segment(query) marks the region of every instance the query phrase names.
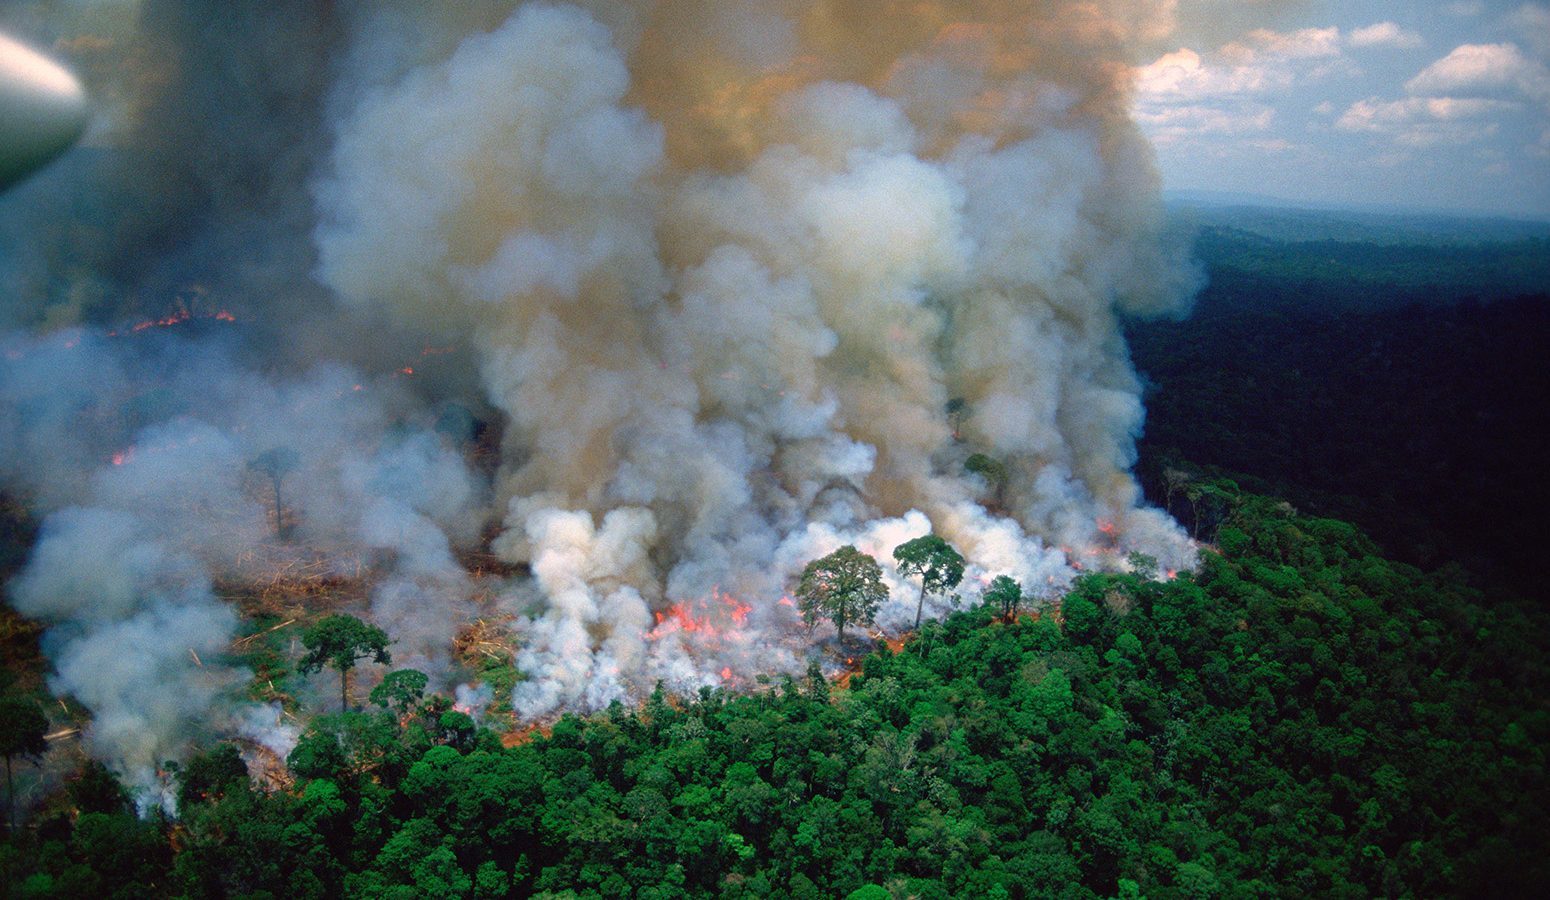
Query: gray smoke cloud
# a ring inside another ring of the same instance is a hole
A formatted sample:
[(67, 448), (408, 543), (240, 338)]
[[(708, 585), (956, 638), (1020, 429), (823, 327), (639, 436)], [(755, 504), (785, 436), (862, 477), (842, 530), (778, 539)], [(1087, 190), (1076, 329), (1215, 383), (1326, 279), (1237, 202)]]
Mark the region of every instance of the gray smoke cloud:
[[(523, 678), (511, 700), (528, 719), (640, 697), (659, 680), (682, 692), (805, 667), (811, 644), (786, 592), (806, 561), (850, 542), (883, 561), (892, 593), (878, 626), (895, 634), (912, 624), (917, 590), (888, 566), (894, 545), (935, 529), (968, 557), (967, 597), (998, 573), (1054, 597), (1081, 567), (1121, 567), (1132, 550), (1187, 569), (1195, 551), (1175, 523), (1144, 504), (1130, 470), (1143, 413), (1119, 318), (1182, 312), (1197, 277), (1163, 227), (1149, 149), (1127, 117), (1130, 51), (1171, 28), (1169, 2), (761, 2), (287, 3), (251, 7), (147, 1), (82, 3), (50, 34), (103, 101), (85, 147), (0, 201), (6, 335), (0, 365), (0, 475), (44, 517), (40, 542), (10, 591), (19, 610), (48, 622), (55, 687), (93, 710), (92, 749), (143, 776), (202, 732), (295, 736), (239, 697), (244, 675), (219, 661), (239, 619), (231, 601), (287, 564), (366, 574), (360, 609), (396, 637), (395, 658), (448, 678), (451, 640), (488, 593), (509, 616)], [(493, 582), (458, 561), (470, 549), (489, 550), (520, 572)], [(465, 421), (478, 416), (499, 437), (498, 460), (478, 454)], [(997, 485), (964, 469), (971, 453), (991, 455), (1008, 473)], [(280, 458), (286, 495), (278, 535), (268, 470)], [(172, 310), (193, 323), (133, 331)]]
[[(1043, 593), (1061, 589), (1084, 553), (1114, 560), (1141, 549), (1180, 569), (1193, 555), (1178, 527), (1140, 502), (1129, 471), (1143, 411), (1116, 317), (1174, 311), (1192, 292), (1194, 275), (1163, 239), (1148, 151), (1125, 116), (1120, 63), (1135, 26), (1163, 15), (1138, 3), (1104, 10), (1088, 5), (915, 4), (897, 27), (862, 39), (856, 4), (811, 2), (741, 5), (689, 3), (521, 5), (502, 24), (459, 41), (449, 53), (389, 78), (343, 113), (324, 176), (317, 181), (319, 277), (347, 302), (455, 330), (476, 349), (486, 397), (509, 423), (496, 496), (506, 510), (497, 553), (533, 567), (538, 601), (514, 596), (524, 643), (517, 708), (530, 717), (627, 698), (660, 677), (679, 690), (720, 682), (723, 673), (789, 667), (796, 651), (779, 639), (736, 648), (711, 622), (668, 640), (649, 627), (662, 610), (726, 593), (751, 607), (741, 634), (786, 635), (796, 617), (779, 599), (804, 561), (850, 541), (887, 560), (895, 543), (935, 528), (964, 550), (977, 576), (1006, 571)], [(977, 448), (1005, 462), (1011, 479), (998, 503), (962, 463)], [(899, 627), (913, 590), (897, 580), (883, 627)]]
[[(371, 616), (396, 636), (398, 659), (436, 674), (446, 672), (455, 630), (471, 616), (472, 581), (452, 552), (475, 541), (483, 489), (422, 406), (392, 375), (371, 376), (330, 364), (283, 381), (246, 368), (221, 351), (216, 341), (155, 334), (108, 338), (82, 330), (25, 340), (12, 336), (0, 361), (0, 408), (7, 415), (0, 460), (8, 485), (48, 512), (28, 565), (10, 586), (15, 608), (52, 626), (44, 642), (55, 668), (50, 687), (77, 698), (94, 713), (87, 743), (147, 788), (156, 785), (155, 768), (199, 738), (243, 729), (254, 713), (239, 708), (246, 674), (223, 661), (239, 620), (233, 602), (294, 571), (350, 580), (366, 567)], [(278, 449), (286, 461), (281, 467), (283, 537), (277, 534), (271, 465)], [(63, 370), (77, 378), (50, 379)]]

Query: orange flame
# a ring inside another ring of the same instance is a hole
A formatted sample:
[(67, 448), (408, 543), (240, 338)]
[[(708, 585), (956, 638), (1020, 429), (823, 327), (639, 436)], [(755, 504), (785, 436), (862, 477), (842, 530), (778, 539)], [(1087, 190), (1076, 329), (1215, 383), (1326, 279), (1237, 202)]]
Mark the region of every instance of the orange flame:
[(106, 332), (107, 337), (117, 337), (138, 334), (154, 328), (165, 328), (179, 326), (195, 320), (234, 323), (239, 321), (234, 314), (226, 310), (218, 310), (207, 313), (193, 311), (184, 305), (174, 311), (158, 318), (144, 320), (131, 325), (124, 329), (117, 329)]
[(715, 640), (746, 625), (748, 616), (753, 610), (753, 606), (723, 591), (717, 586), (703, 600), (674, 602), (665, 609), (654, 611), (655, 626), (645, 635), (650, 640), (674, 631), (696, 635), (702, 642)]

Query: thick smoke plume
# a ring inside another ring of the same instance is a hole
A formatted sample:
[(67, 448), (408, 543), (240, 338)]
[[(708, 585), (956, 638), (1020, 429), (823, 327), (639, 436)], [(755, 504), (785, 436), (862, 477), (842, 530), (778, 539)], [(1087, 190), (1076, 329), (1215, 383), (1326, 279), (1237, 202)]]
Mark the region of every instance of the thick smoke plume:
[[(244, 678), (218, 661), (238, 622), (228, 598), (266, 577), (275, 558), (367, 573), (366, 611), (400, 641), (394, 654), (447, 679), (453, 634), (491, 608), (510, 615), (523, 679), (512, 700), (524, 718), (638, 698), (660, 680), (678, 692), (804, 667), (810, 643), (786, 592), (805, 562), (849, 542), (889, 563), (894, 545), (935, 529), (969, 558), (963, 594), (1004, 573), (1051, 597), (1083, 566), (1122, 567), (1133, 550), (1185, 569), (1194, 553), (1181, 529), (1143, 502), (1130, 470), (1143, 412), (1119, 317), (1180, 312), (1196, 278), (1164, 231), (1149, 149), (1128, 118), (1131, 47), (1167, 33), (1171, 3), (815, 0), (421, 4), (283, 3), (243, 8), (149, 0), (82, 5), (55, 35), (105, 101), (86, 148), (0, 202), (10, 336), (0, 366), (0, 466), (10, 490), (47, 515), (32, 560), (11, 587), (18, 608), (49, 623), (56, 686), (93, 709), (92, 746), (138, 772), (177, 752), (199, 724), (246, 735), (262, 717), (231, 702)], [(912, 623), (917, 589), (887, 569), (892, 595), (878, 626), (895, 633)], [(131, 324), (177, 304), (193, 323), (147, 340)], [(498, 578), (469, 571), (459, 554), (487, 549), (511, 566)], [(965, 468), (976, 452), (998, 462), (1004, 478)]]

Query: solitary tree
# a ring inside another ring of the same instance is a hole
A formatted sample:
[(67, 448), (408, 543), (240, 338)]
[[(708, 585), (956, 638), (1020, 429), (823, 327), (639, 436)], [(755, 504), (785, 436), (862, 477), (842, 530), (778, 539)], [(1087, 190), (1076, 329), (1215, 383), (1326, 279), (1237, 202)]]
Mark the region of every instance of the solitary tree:
[(8, 809), (8, 823), (11, 830), (15, 831), (15, 810), (12, 765), (14, 757), (38, 759), (47, 749), (45, 737), (48, 727), (48, 720), (36, 703), (26, 699), (10, 698), (0, 701), (0, 755), (4, 755), (6, 768), (6, 786)]
[(282, 481), (285, 475), (297, 467), (300, 461), (298, 453), (290, 447), (274, 447), (264, 452), (249, 462), (249, 468), (268, 477), (271, 483), (275, 508), (274, 517), (275, 534), (277, 539), (282, 540), (286, 539), (286, 531), (283, 526)]
[(1009, 620), (1013, 617), (1022, 598), (1022, 589), (1018, 582), (1008, 576), (1002, 575), (996, 577), (987, 588), (984, 594), (984, 598), (987, 602), (995, 604), (1000, 610), (1003, 617)]
[(318, 621), (303, 634), (303, 644), (309, 652), (299, 661), (298, 670), (303, 673), (318, 672), (325, 666), (334, 667), (341, 675), (342, 710), (348, 710), (348, 682), (349, 672), (359, 660), (369, 658), (380, 664), (387, 664), (392, 660), (386, 646), (390, 643), (384, 631), (355, 617), (347, 615), (330, 615)]
[(898, 571), (905, 576), (919, 574), (922, 579), (922, 594), (917, 605), (916, 630), (920, 627), (925, 595), (932, 593), (945, 593), (958, 585), (963, 577), (964, 558), (938, 535), (929, 534), (904, 543), (895, 548), (893, 555), (898, 564)]
[(859, 552), (853, 545), (847, 545), (826, 556), (809, 563), (803, 571), (797, 591), (801, 613), (810, 630), (821, 616), (826, 616), (836, 624), (842, 644), (846, 625), (853, 622), (864, 625), (871, 625), (877, 609), (887, 597), (888, 591), (882, 580), (881, 568), (872, 556)]

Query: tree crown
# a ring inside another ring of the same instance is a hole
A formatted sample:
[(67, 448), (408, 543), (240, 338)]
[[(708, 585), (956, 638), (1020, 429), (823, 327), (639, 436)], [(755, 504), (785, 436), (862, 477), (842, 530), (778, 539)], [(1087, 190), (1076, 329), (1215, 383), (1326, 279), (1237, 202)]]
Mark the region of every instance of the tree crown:
[(1002, 575), (992, 580), (984, 594), (984, 601), (996, 605), (1004, 615), (1008, 615), (1015, 610), (1022, 597), (1022, 588), (1018, 582), (1008, 576)]
[(303, 634), (302, 642), (309, 652), (298, 662), (298, 670), (304, 673), (319, 671), (326, 665), (343, 672), (353, 668), (359, 659), (369, 658), (380, 664), (387, 664), (392, 660), (387, 648), (390, 641), (384, 631), (353, 616), (337, 614), (325, 617), (314, 624)]
[(9, 758), (15, 756), (37, 758), (47, 750), (47, 742), (44, 737), (48, 728), (48, 721), (38, 704), (29, 700), (14, 698), (0, 699), (0, 755)]
[(830, 617), (842, 631), (845, 623), (870, 624), (877, 609), (887, 597), (888, 590), (882, 579), (882, 571), (875, 559), (847, 544), (828, 555), (809, 563), (804, 569), (797, 591), (801, 611), (805, 622), (812, 627), (820, 616)]
[(941, 537), (933, 533), (906, 542), (895, 548), (893, 555), (898, 564), (898, 571), (906, 576), (916, 574), (921, 575), (923, 590), (928, 593), (941, 593), (957, 586), (961, 581), (964, 569), (964, 558)]

